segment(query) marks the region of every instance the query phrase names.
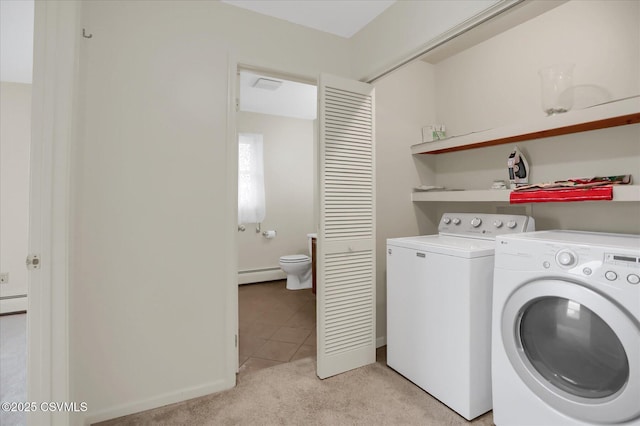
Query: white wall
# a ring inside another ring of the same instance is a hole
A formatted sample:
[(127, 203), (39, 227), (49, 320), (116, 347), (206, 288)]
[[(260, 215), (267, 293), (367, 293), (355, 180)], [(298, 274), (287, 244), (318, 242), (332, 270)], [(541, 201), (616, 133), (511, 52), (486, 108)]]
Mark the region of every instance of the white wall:
[[(349, 46), (344, 38), (327, 33), (309, 29), (283, 20), (273, 18), (216, 1), (180, 0), (167, 1), (159, 0), (158, 4), (168, 3), (162, 8), (175, 16), (173, 26), (181, 21), (202, 28), (202, 36), (211, 39), (224, 40), (233, 47), (238, 63), (286, 73), (315, 81), (320, 71), (349, 76), (351, 72), (351, 64)], [(188, 33), (181, 37), (187, 41)]]
[[(640, 3), (629, 1), (570, 1), (544, 14), (435, 65), (437, 120), (446, 124), (448, 135), (454, 135), (490, 128), (541, 116), (539, 68), (560, 62), (574, 62), (575, 109), (591, 104), (640, 94)], [(577, 177), (629, 174), (640, 180), (640, 125), (633, 125), (526, 142), (518, 144), (529, 161), (532, 183)], [(539, 229), (560, 228), (640, 233), (640, 211), (637, 203), (548, 203), (533, 205), (533, 213)], [(493, 179), (507, 179), (506, 160), (513, 147), (509, 144), (436, 156), (436, 184), (469, 189), (489, 188)], [(450, 207), (440, 205), (439, 213)], [(422, 163), (434, 159), (417, 159)]]
[(95, 421), (231, 387), (235, 380), (228, 367), (232, 366), (229, 306), (230, 293), (225, 266), (236, 261), (225, 245), (215, 243), (226, 234), (227, 210), (223, 207), (227, 199), (226, 132), (227, 61), (224, 50), (213, 40), (191, 36), (188, 43), (177, 41), (190, 30), (199, 30), (162, 7), (134, 2), (109, 4), (88, 2), (83, 19), (93, 38), (83, 44), (81, 71), (84, 80), (80, 108), (84, 115), (73, 163), (75, 192), (70, 313), (70, 367), (72, 400), (88, 402), (87, 418)]
[[(31, 84), (0, 82), (0, 253), (0, 272), (9, 274), (9, 283), (0, 285), (0, 298), (27, 295), (27, 271), (25, 267), (25, 260), (28, 253), (29, 189), (29, 163), (31, 127)], [(19, 305), (15, 299), (0, 302), (0, 312), (4, 313), (17, 309), (26, 309), (26, 296)]]
[(238, 267), (240, 271), (262, 268), (279, 268), (279, 257), (283, 255), (300, 254), (307, 254), (307, 233), (315, 232), (313, 219), (314, 215), (313, 194), (314, 129), (312, 120), (306, 120), (249, 112), (239, 112), (237, 128), (238, 133), (259, 133), (263, 135), (264, 151), (266, 207), (266, 216), (261, 230), (277, 230), (277, 238), (267, 239), (255, 231), (253, 224), (246, 226), (246, 232), (238, 232), (238, 244), (239, 248)]
[(576, 109), (604, 101), (640, 94), (640, 57), (639, 53), (640, 33), (638, 13), (639, 3), (635, 1), (571, 1), (437, 64), (436, 69), (438, 119), (446, 122), (449, 135), (462, 134), (512, 123), (544, 115), (541, 105), (539, 69), (553, 64), (569, 62), (575, 63), (574, 77)]
[(496, 4), (497, 0), (458, 0), (453, 2), (445, 0), (431, 0), (429, 1), (399, 1), (395, 3), (350, 39), (354, 78), (367, 81), (401, 64), (409, 58), (421, 52), (435, 40)]
[(348, 50), (343, 39), (263, 16), (217, 2), (187, 1), (130, 2), (96, 1), (83, 3), (81, 26), (94, 37), (81, 40), (79, 111), (79, 128), (72, 159), (73, 215), (70, 298), (70, 399), (88, 402), (89, 412), (74, 414), (74, 423), (98, 421), (233, 387), (237, 360), (232, 331), (237, 325), (237, 306), (235, 224), (235, 183), (227, 179), (235, 174), (236, 152), (227, 143), (228, 61), (223, 52), (227, 46), (241, 62), (314, 77), (321, 71), (349, 75)]
[(376, 99), (376, 196), (377, 308), (376, 330), (379, 344), (386, 338), (386, 238), (432, 233), (436, 232), (437, 220), (430, 212), (419, 205), (413, 205), (410, 200), (410, 194), (413, 187), (419, 185), (421, 181), (435, 179), (432, 169), (415, 162), (410, 153), (410, 146), (421, 142), (421, 127), (435, 120), (435, 90), (434, 67), (424, 62), (417, 61), (375, 82)]

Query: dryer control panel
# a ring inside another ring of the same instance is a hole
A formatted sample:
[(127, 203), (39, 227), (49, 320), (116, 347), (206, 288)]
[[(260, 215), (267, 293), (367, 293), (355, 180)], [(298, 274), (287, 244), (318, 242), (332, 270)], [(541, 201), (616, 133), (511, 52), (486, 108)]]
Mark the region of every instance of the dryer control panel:
[(541, 231), (511, 236), (500, 236), (497, 240), (495, 262), (495, 267), (508, 270), (543, 271), (560, 276), (567, 274), (579, 279), (586, 279), (594, 285), (604, 285), (620, 288), (640, 288), (640, 237), (631, 235), (596, 233), (572, 231)]
[[(555, 263), (561, 270), (565, 270), (569, 273), (601, 280), (612, 284), (617, 283), (627, 283), (635, 285), (640, 283), (640, 256), (635, 256), (626, 254), (600, 253), (595, 249), (588, 250), (582, 247), (566, 248), (560, 248), (552, 246), (555, 251)], [(553, 262), (547, 261), (543, 261), (542, 266), (546, 269), (550, 269)]]
[(640, 268), (640, 257), (636, 256), (627, 255), (611, 253), (605, 253), (605, 263), (623, 266), (627, 266), (636, 267)]
[[(605, 253), (604, 258), (604, 264), (606, 271), (604, 277), (610, 281), (615, 281), (619, 278), (627, 281), (630, 284), (636, 285), (640, 283), (640, 256), (634, 256), (626, 254)], [(626, 273), (623, 272), (621, 277), (618, 271), (621, 267)]]

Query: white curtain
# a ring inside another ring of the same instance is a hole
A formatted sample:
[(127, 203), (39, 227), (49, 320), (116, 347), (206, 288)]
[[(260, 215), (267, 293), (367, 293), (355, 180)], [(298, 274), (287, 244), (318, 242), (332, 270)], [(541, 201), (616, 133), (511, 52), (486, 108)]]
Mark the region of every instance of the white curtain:
[(264, 174), (263, 153), (263, 136), (259, 134), (239, 133), (239, 153), (238, 158), (239, 162), (238, 173), (238, 224), (255, 223), (259, 223), (264, 221), (266, 211), (265, 206)]

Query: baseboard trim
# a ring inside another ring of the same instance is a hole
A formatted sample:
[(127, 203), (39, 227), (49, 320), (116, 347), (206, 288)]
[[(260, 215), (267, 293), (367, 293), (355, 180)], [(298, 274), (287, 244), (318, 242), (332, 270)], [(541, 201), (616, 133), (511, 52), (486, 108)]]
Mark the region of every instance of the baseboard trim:
[(27, 310), (28, 300), (27, 295), (23, 297), (11, 297), (13, 298), (0, 299), (0, 315), (5, 314), (21, 312), (26, 312)]
[(376, 342), (376, 348), (379, 348), (386, 345), (386, 336), (381, 336), (383, 337), (377, 337)]
[(286, 274), (278, 267), (271, 268), (267, 268), (243, 271), (239, 271), (238, 276), (238, 283), (239, 285), (269, 281), (277, 280), (286, 279)]
[(223, 379), (199, 386), (187, 388), (131, 403), (125, 404), (99, 411), (90, 415), (86, 416), (83, 423), (87, 426), (100, 422), (115, 419), (124, 416), (137, 413), (175, 403), (184, 401), (227, 390), (233, 388), (235, 384)]

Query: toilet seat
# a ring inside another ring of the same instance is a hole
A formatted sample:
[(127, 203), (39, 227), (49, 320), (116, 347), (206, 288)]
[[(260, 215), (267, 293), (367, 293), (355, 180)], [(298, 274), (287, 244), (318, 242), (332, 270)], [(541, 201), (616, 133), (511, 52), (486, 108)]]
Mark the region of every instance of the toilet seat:
[(306, 262), (311, 261), (310, 257), (306, 255), (286, 255), (281, 257), (280, 258), (280, 262), (283, 263), (302, 263)]
[(287, 281), (286, 288), (289, 290), (296, 290), (312, 288), (312, 261), (309, 256), (300, 254), (294, 255), (287, 255), (280, 257), (279, 262), (281, 268), (287, 275)]

